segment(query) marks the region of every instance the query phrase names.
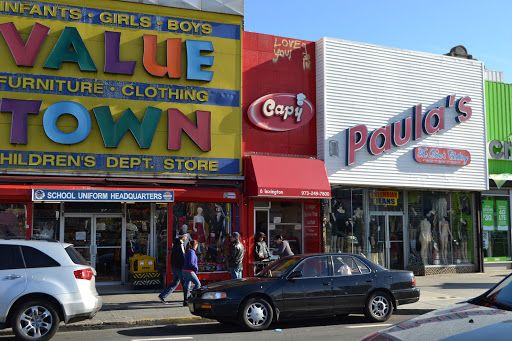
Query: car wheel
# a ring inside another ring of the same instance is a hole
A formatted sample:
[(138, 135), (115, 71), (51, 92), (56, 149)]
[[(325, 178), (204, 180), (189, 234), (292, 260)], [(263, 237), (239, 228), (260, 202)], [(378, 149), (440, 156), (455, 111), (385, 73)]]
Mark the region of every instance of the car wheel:
[(248, 329), (253, 330), (263, 330), (269, 327), (273, 319), (273, 310), (269, 303), (265, 299), (257, 297), (259, 298), (251, 298), (244, 302), (240, 311), (240, 320), (242, 325)]
[(375, 291), (368, 299), (364, 311), (365, 315), (370, 321), (375, 322), (382, 322), (386, 321), (390, 318), (392, 314), (393, 308), (392, 302), (390, 296), (386, 293), (382, 291)]
[(58, 330), (60, 321), (59, 317), (53, 305), (45, 301), (27, 301), (16, 307), (13, 313), (11, 323), (16, 339), (21, 340), (31, 341), (35, 340), (42, 341), (50, 340)]

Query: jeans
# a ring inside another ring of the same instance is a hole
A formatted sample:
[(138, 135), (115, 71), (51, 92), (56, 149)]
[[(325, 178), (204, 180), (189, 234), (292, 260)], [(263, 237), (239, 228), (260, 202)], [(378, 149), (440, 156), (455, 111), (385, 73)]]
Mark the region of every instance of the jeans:
[(186, 289), (186, 296), (184, 297), (188, 298), (190, 295), (190, 287), (191, 281), (195, 286), (196, 288), (200, 288), (201, 284), (196, 274), (193, 272), (182, 271), (184, 292), (185, 292)]
[(175, 267), (172, 267), (173, 282), (167, 286), (165, 290), (158, 296), (164, 299), (174, 291), (180, 283), (181, 282), (179, 281), (184, 282), (182, 272), (182, 270)]
[(234, 279), (238, 279), (242, 278), (242, 268), (230, 268), (231, 278)]

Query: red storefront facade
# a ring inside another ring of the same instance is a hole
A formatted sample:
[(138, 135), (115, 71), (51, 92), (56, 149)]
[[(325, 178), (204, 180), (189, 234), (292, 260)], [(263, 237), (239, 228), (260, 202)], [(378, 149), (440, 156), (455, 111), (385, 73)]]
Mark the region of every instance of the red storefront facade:
[(321, 208), (322, 200), (330, 198), (330, 188), (327, 178), (323, 161), (316, 160), (316, 99), (315, 46), (314, 42), (248, 32), (243, 33), (243, 101), (242, 105), (243, 127), (244, 206), (246, 210), (245, 219), (241, 220), (246, 227), (248, 248), (244, 276), (252, 275), (255, 260), (254, 247), (260, 232), (265, 233), (270, 250), (276, 247), (274, 237), (279, 234), (289, 241), (292, 249), (296, 253), (322, 252)]

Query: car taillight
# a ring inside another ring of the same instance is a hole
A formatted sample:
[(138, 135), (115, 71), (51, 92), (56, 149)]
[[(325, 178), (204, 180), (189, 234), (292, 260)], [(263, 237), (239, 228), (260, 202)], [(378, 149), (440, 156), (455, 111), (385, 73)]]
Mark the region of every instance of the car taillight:
[(411, 280), (411, 283), (413, 287), (416, 286), (416, 280), (414, 276), (413, 276)]
[(92, 269), (81, 269), (83, 270), (78, 270), (74, 271), (74, 275), (76, 279), (80, 279), (91, 280), (94, 275)]

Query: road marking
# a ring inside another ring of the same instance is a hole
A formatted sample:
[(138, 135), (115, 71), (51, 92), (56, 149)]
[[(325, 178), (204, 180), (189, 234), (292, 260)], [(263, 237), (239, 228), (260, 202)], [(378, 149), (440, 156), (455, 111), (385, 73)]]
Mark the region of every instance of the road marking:
[(387, 327), (392, 325), (394, 324), (370, 324), (366, 325), (352, 326), (348, 326), (345, 328), (352, 329), (360, 328), (375, 327)]
[(191, 336), (185, 336), (183, 337), (161, 337), (153, 339), (132, 339), (132, 341), (156, 341), (173, 340), (189, 340), (194, 338)]

